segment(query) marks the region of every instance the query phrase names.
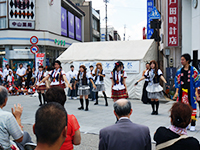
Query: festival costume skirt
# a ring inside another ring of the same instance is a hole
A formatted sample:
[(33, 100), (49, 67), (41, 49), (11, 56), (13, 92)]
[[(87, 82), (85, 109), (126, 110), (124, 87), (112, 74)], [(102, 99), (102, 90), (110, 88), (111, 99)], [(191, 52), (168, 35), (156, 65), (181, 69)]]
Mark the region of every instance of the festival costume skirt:
[(127, 99), (128, 97), (128, 93), (126, 93), (126, 89), (120, 90), (113, 90), (112, 88), (112, 93), (111, 98), (114, 99), (118, 99), (116, 100), (121, 99)]
[(158, 99), (162, 98), (164, 94), (163, 93), (163, 89), (160, 85), (159, 83), (153, 84), (150, 82), (149, 81), (147, 88), (146, 89), (148, 98), (151, 99)]
[(148, 98), (146, 88), (147, 87), (149, 82), (147, 81), (145, 81), (143, 88), (142, 101), (144, 104), (150, 103), (151, 100)]
[(50, 86), (53, 87), (60, 87), (64, 89), (66, 88), (66, 86), (64, 82), (63, 84), (53, 85)]
[(94, 92), (105, 91), (105, 85), (103, 84), (96, 84), (96, 90), (94, 87), (92, 91)]
[(37, 89), (37, 91), (47, 90), (46, 89), (46, 85), (40, 85)]
[(78, 95), (80, 96), (81, 95), (85, 96), (90, 94), (90, 87), (87, 85), (82, 85), (78, 87)]

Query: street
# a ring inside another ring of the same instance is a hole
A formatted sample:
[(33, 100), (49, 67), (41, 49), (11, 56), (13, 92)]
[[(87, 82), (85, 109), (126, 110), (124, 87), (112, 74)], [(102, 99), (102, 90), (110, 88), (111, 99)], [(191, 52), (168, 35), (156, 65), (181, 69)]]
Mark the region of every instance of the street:
[[(115, 117), (113, 113), (113, 106), (112, 108), (113, 103), (111, 99), (108, 100), (110, 106), (106, 107), (104, 105), (104, 101), (101, 97), (97, 106), (92, 104), (95, 103), (90, 101), (89, 110), (88, 112), (78, 110), (79, 105), (79, 100), (67, 100), (65, 107), (69, 114), (74, 114), (77, 118), (80, 125), (80, 130), (82, 134), (82, 140), (81, 145), (75, 146), (75, 150), (94, 150), (98, 149), (98, 136), (100, 129), (115, 123)], [(138, 100), (130, 100), (132, 105), (133, 110), (133, 114), (131, 116), (131, 121), (140, 124), (145, 125), (149, 127), (153, 146), (155, 143), (153, 140), (153, 136), (156, 130), (160, 126), (164, 126), (166, 127), (170, 125), (169, 113), (169, 109), (170, 109), (173, 103), (172, 101), (168, 102), (163, 101), (160, 103), (159, 116), (151, 116), (151, 106), (142, 104), (142, 102)], [(7, 105), (4, 110), (10, 111), (14, 104), (19, 103), (23, 105), (22, 123), (24, 127), (24, 130), (29, 132), (34, 142), (36, 142), (34, 134), (32, 132), (32, 126), (34, 123), (34, 116), (36, 111), (39, 107), (38, 105), (39, 103), (37, 97), (23, 96), (9, 96)], [(197, 123), (196, 130), (197, 131), (193, 132), (188, 131), (189, 136), (193, 136), (199, 140), (200, 140), (200, 122), (198, 119)]]

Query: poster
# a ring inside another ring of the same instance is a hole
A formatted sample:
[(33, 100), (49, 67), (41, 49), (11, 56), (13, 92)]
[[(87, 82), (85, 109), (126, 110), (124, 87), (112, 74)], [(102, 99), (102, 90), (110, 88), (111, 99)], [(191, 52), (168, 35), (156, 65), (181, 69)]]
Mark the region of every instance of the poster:
[[(124, 70), (128, 73), (139, 73), (140, 71), (140, 61), (122, 61), (124, 64)], [(100, 62), (101, 62), (103, 67), (103, 69), (105, 72), (106, 73), (110, 73), (114, 68), (116, 61), (97, 61)], [(87, 69), (88, 70), (89, 70), (89, 66), (92, 65), (93, 65), (95, 69), (96, 65), (97, 62), (91, 62), (87, 61), (82, 62), (80, 61), (76, 61), (78, 62), (73, 62), (73, 64), (76, 70), (78, 70), (80, 65), (85, 65)]]
[(6, 64), (8, 64), (8, 62), (6, 58), (3, 58), (3, 63), (2, 64), (3, 72), (6, 67)]
[(82, 41), (82, 34), (81, 31), (82, 33), (81, 24), (81, 19), (80, 19), (77, 17), (75, 17), (76, 31), (76, 39), (80, 41)]
[(45, 53), (37, 53), (36, 56), (35, 60), (36, 58), (35, 63), (36, 74), (38, 71), (38, 67), (42, 65), (43, 65)]
[(68, 11), (68, 21), (69, 33), (69, 37), (74, 39), (74, 15)]
[(65, 8), (61, 7), (61, 35), (67, 36), (67, 12)]

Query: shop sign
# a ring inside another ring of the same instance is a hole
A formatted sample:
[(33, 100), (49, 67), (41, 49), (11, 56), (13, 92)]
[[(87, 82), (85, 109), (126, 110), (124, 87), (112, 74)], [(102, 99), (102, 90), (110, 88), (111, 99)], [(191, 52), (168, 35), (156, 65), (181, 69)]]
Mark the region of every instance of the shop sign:
[(35, 22), (33, 21), (29, 21), (25, 20), (21, 21), (17, 20), (9, 20), (9, 27), (12, 28), (27, 29), (34, 29), (35, 27)]
[(153, 33), (153, 29), (150, 28), (150, 22), (151, 20), (149, 16), (154, 6), (154, 0), (147, 0), (147, 39), (150, 39)]
[(167, 12), (168, 10), (167, 17), (167, 45), (170, 47), (174, 47), (179, 46), (179, 8), (178, 6), (179, 0), (167, 0)]
[(58, 40), (56, 39), (55, 38), (54, 43), (61, 46), (65, 46), (66, 44), (66, 42), (62, 40)]

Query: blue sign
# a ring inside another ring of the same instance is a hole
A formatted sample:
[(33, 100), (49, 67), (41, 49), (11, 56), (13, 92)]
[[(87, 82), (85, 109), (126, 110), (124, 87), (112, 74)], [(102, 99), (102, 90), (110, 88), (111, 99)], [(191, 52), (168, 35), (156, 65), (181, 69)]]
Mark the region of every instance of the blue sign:
[(147, 0), (147, 39), (150, 39), (153, 33), (153, 29), (150, 29), (150, 24), (151, 18), (150, 20), (149, 16), (154, 6), (154, 0)]
[(149, 16), (150, 19), (161, 19), (161, 15), (160, 14), (156, 8), (155, 6)]

